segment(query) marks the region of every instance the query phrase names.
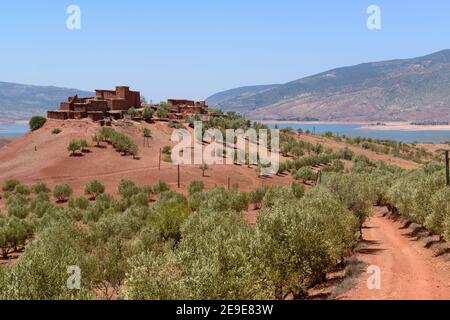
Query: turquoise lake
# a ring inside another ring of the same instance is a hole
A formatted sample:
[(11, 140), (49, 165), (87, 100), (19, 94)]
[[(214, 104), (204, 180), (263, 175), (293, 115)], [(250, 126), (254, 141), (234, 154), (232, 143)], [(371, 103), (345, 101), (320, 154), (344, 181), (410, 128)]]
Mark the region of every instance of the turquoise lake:
[[(289, 127), (294, 130), (301, 129), (305, 131), (308, 130), (320, 134), (327, 132), (333, 132), (334, 135), (352, 137), (362, 137), (386, 140), (393, 140), (411, 143), (412, 142), (434, 143), (449, 142), (450, 140), (450, 131), (435, 130), (431, 131), (419, 131), (383, 130), (369, 130), (361, 129), (361, 125), (349, 124), (294, 124), (285, 123), (281, 124), (277, 124), (278, 128), (285, 128)], [(0, 124), (0, 137), (8, 138), (21, 136), (29, 130), (28, 124), (23, 124)], [(274, 128), (276, 124), (270, 124), (269, 127)]]
[[(435, 143), (450, 142), (450, 131), (435, 130), (431, 131), (412, 131), (390, 130), (373, 130), (361, 129), (361, 125), (349, 124), (300, 124), (296, 123), (294, 124), (284, 123), (282, 124), (277, 124), (278, 128), (285, 128), (289, 127), (295, 130), (301, 129), (304, 131), (308, 130), (319, 134), (327, 132), (333, 132), (334, 135), (352, 137), (361, 137), (385, 140), (392, 140), (410, 143), (414, 142), (427, 143)], [(276, 124), (269, 124), (269, 128), (274, 128)]]

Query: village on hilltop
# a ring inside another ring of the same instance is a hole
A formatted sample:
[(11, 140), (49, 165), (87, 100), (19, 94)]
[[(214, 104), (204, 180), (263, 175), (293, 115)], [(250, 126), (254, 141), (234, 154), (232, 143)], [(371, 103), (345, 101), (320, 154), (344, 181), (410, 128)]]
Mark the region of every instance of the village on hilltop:
[[(93, 121), (98, 122), (102, 125), (110, 125), (112, 120), (118, 120), (130, 116), (134, 119), (139, 119), (144, 117), (144, 113), (146, 109), (151, 109), (154, 113), (162, 106), (167, 109), (163, 117), (158, 117), (167, 120), (177, 121), (185, 119), (186, 116), (199, 115), (215, 116), (220, 115), (215, 111), (210, 113), (208, 107), (205, 101), (197, 101), (182, 99), (170, 99), (166, 102), (159, 104), (152, 104), (142, 103), (140, 92), (136, 91), (131, 91), (129, 87), (125, 86), (118, 86), (113, 90), (95, 90), (97, 96), (81, 98), (77, 96), (69, 97), (67, 102), (60, 102), (60, 109), (48, 111), (47, 116), (50, 119), (62, 120), (73, 119), (82, 119), (89, 118)], [(226, 116), (221, 113), (220, 116)]]

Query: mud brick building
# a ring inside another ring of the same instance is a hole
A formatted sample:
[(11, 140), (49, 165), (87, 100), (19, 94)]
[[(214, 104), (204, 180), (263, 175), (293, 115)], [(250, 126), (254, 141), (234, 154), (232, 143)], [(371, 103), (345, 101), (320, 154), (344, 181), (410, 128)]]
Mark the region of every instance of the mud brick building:
[(79, 98), (79, 96), (69, 97), (67, 102), (61, 102), (59, 110), (54, 110), (48, 111), (47, 116), (48, 118), (61, 120), (90, 118), (94, 121), (100, 121), (108, 117), (115, 118), (115, 119), (122, 118), (127, 111), (132, 107), (139, 108), (141, 107), (140, 93), (136, 91), (131, 91), (127, 86), (119, 86), (114, 90), (96, 90), (96, 97)]
[(206, 114), (208, 106), (207, 106), (205, 101), (197, 101), (197, 102), (190, 100), (186, 100), (170, 99), (167, 101), (171, 106), (171, 112), (175, 114), (185, 115), (202, 114)]

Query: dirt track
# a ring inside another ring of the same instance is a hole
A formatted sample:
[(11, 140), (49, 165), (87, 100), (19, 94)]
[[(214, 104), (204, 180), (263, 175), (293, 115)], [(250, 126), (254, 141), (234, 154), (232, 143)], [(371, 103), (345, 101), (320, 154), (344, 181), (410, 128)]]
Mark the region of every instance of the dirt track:
[(408, 229), (402, 229), (401, 224), (388, 219), (382, 216), (383, 209), (380, 209), (368, 223), (363, 233), (367, 246), (356, 257), (369, 265), (378, 266), (381, 270), (381, 290), (368, 290), (367, 285), (367, 280), (372, 274), (364, 273), (358, 278), (356, 286), (340, 298), (345, 299), (378, 300), (430, 299), (435, 300), (450, 299), (450, 263), (439, 257), (434, 257), (432, 251), (425, 248), (422, 242), (410, 237)]

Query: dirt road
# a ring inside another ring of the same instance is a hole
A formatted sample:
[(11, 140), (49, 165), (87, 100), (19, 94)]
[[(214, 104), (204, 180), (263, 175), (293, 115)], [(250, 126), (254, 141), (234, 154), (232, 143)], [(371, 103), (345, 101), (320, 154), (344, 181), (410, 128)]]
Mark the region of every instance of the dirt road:
[(388, 219), (382, 216), (384, 209), (380, 209), (367, 224), (363, 232), (366, 246), (356, 257), (363, 261), (369, 266), (378, 266), (381, 271), (381, 288), (377, 290), (368, 290), (367, 281), (374, 274), (364, 273), (360, 275), (354, 288), (339, 298), (344, 299), (380, 300), (385, 299), (392, 300), (415, 299), (434, 299), (438, 300), (450, 299), (450, 262), (446, 262), (442, 257), (433, 257), (433, 252), (425, 248), (422, 242), (408, 236), (409, 230), (401, 228), (401, 224)]

